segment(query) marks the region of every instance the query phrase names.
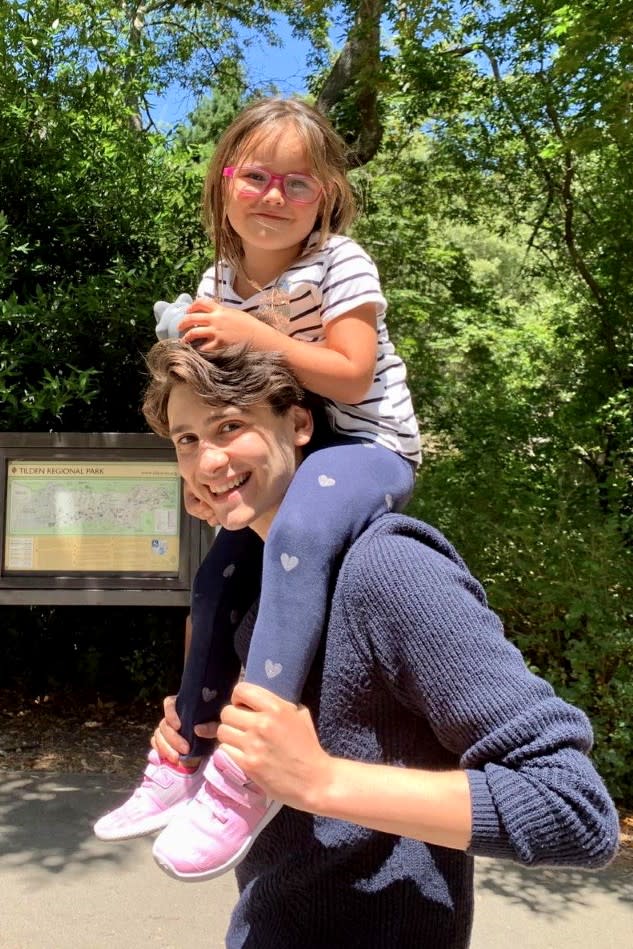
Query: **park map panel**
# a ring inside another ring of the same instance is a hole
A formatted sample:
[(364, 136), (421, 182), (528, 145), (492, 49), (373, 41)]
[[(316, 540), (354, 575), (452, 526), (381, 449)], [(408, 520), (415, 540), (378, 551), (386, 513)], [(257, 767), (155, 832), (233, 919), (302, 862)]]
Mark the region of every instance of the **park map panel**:
[(7, 468), (7, 505), (5, 527), (4, 570), (22, 572), (51, 572), (178, 573), (180, 552), (180, 483), (176, 464), (171, 462), (109, 462), (75, 461), (46, 462), (10, 459)]

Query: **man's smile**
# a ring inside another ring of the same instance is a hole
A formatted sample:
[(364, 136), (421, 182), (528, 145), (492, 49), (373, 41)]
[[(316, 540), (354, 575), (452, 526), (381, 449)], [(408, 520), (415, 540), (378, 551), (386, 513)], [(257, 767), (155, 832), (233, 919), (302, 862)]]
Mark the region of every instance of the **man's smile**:
[(250, 472), (245, 473), (215, 484), (213, 486), (209, 485), (208, 488), (214, 499), (217, 499), (228, 494), (233, 490), (240, 487), (247, 482), (250, 477)]

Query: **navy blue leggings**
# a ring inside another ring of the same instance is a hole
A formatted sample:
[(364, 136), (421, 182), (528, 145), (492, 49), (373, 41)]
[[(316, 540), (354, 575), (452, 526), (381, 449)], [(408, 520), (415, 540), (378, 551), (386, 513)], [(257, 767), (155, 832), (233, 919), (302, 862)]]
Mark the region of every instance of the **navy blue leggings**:
[(401, 510), (411, 495), (414, 481), (414, 466), (393, 451), (369, 442), (338, 438), (324, 447), (316, 448), (302, 462), (275, 517), (264, 546), (255, 533), (249, 529), (232, 532), (221, 530), (194, 579), (191, 610), (192, 638), (176, 706), (181, 722), (181, 733), (190, 742), (192, 755), (207, 754), (210, 743), (193, 735), (194, 724), (217, 719), (238, 678), (240, 665), (233, 644), (235, 629), (257, 596), (261, 580), (261, 597), (245, 670), (245, 680), (262, 686), (291, 701), (298, 703), (325, 625), (331, 582), (343, 554), (369, 523), (389, 510)]

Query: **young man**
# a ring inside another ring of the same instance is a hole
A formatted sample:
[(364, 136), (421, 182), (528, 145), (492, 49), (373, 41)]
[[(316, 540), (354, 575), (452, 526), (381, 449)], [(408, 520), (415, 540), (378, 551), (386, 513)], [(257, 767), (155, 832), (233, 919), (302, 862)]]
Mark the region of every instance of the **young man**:
[[(394, 949), (459, 949), (468, 946), (473, 907), (473, 856), (492, 855), (525, 863), (596, 867), (607, 864), (617, 850), (618, 822), (613, 804), (587, 756), (593, 738), (585, 715), (556, 697), (549, 684), (529, 673), (517, 649), (505, 640), (499, 620), (487, 607), (483, 591), (447, 540), (427, 524), (389, 513), (372, 524), (348, 550), (333, 588), (329, 620), (299, 708), (254, 685), (238, 684), (219, 728), (229, 797), (232, 793), (231, 760), (247, 774), (253, 795), (266, 793), (286, 805), (259, 835), (236, 872), (241, 893), (227, 934), (228, 949)], [(275, 355), (241, 352), (202, 354), (172, 341), (157, 344), (150, 355), (151, 380), (145, 404), (146, 417), (159, 433), (170, 432), (186, 487), (214, 509), (220, 524), (232, 531), (248, 527), (264, 538), (312, 436), (312, 419), (288, 373)], [(153, 737), (154, 749), (173, 762), (188, 752), (171, 699), (166, 701), (166, 716)], [(254, 614), (252, 610), (237, 629), (235, 647), (244, 663)], [(215, 723), (197, 732), (212, 737)]]

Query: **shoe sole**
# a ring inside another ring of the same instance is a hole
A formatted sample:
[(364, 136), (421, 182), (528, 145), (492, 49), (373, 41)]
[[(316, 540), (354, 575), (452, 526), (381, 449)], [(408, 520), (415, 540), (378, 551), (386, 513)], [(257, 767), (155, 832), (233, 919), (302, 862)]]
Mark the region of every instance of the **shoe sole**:
[(158, 866), (169, 876), (182, 882), (201, 882), (215, 878), (229, 871), (241, 863), (248, 853), (258, 836), (280, 811), (283, 805), (277, 802), (273, 802), (262, 819), (255, 832), (248, 837), (242, 846), (231, 859), (219, 867), (207, 871), (187, 872), (179, 871), (168, 863), (160, 854), (152, 853), (154, 859)]
[(189, 804), (189, 800), (178, 804), (156, 816), (154, 820), (146, 822), (140, 827), (126, 833), (116, 832), (110, 833), (97, 830), (97, 825), (93, 826), (93, 831), (96, 837), (101, 840), (107, 842), (121, 841), (128, 840), (150, 835), (163, 830), (175, 816), (181, 812)]

